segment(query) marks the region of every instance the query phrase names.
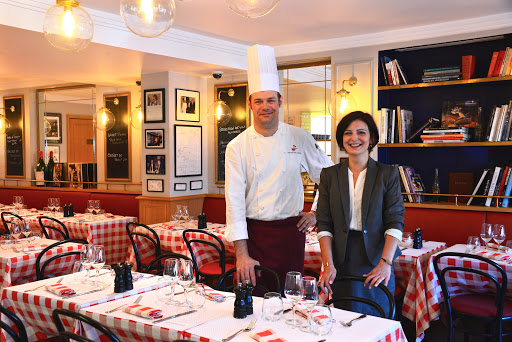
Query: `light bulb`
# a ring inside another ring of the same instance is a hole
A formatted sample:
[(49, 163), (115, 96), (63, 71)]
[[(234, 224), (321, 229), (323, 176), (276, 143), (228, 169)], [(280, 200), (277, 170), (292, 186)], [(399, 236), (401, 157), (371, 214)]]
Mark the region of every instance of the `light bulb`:
[(115, 124), (115, 117), (111, 111), (108, 108), (102, 107), (95, 114), (93, 118), (93, 125), (98, 129), (103, 131), (107, 131), (111, 129), (112, 129)]
[(0, 116), (0, 134), (5, 134), (7, 130), (8, 131), (10, 127), (10, 123), (8, 119), (5, 116), (1, 115)]
[(130, 117), (130, 121), (131, 125), (135, 128), (140, 128), (141, 126), (142, 121), (143, 117), (142, 114), (141, 105), (138, 105), (131, 113)]
[(219, 126), (224, 126), (230, 121), (232, 117), (232, 113), (230, 107), (226, 105), (225, 101), (219, 100), (218, 100), (213, 103), (211, 110), (210, 108), (209, 114), (211, 118), (212, 123), (216, 123), (218, 127)]
[(251, 18), (255, 18), (263, 16), (267, 14), (275, 8), (279, 1), (280, 0), (226, 0), (227, 5), (236, 13), (244, 17)]
[(134, 33), (140, 36), (148, 38), (156, 37), (166, 32), (172, 25), (175, 15), (175, 4), (174, 0), (121, 0), (120, 13), (125, 25)]
[(153, 1), (151, 0), (141, 0), (141, 9), (144, 15), (145, 19), (145, 20), (147, 23), (151, 23), (153, 20)]

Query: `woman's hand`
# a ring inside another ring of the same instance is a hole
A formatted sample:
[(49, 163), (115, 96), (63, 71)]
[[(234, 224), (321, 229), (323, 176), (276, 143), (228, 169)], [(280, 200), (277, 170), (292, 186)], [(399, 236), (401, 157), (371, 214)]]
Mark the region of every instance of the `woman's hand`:
[(324, 266), (323, 272), (320, 278), (319, 282), (319, 286), (323, 292), (328, 294), (330, 295), (332, 294), (332, 290), (330, 286), (333, 283), (337, 273), (335, 266), (331, 264), (328, 266)]
[(376, 267), (372, 269), (370, 273), (362, 275), (368, 278), (365, 281), (364, 286), (369, 285), (370, 290), (373, 286), (378, 286), (382, 281), (387, 287), (391, 274), (392, 267), (388, 264), (382, 260), (381, 260)]

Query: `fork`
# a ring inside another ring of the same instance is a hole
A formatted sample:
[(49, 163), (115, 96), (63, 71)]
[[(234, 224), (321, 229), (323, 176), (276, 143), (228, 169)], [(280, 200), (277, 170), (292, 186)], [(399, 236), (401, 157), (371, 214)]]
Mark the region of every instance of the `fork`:
[(222, 342), (226, 342), (229, 341), (239, 334), (241, 332), (248, 332), (254, 329), (257, 320), (256, 316), (249, 324), (246, 328), (242, 329), (241, 329), (232, 335), (222, 340)]
[[(45, 286), (47, 285), (45, 284), (34, 288), (23, 291), (24, 292), (30, 292), (36, 290)], [(61, 283), (63, 279), (63, 277), (62, 277), (55, 283)]]
[[(113, 309), (111, 309), (104, 312), (106, 313), (111, 313), (116, 311), (129, 304), (124, 304), (122, 305), (121, 305)], [(143, 296), (141, 294), (135, 301), (133, 304), (139, 304), (142, 299)]]
[(362, 319), (368, 316), (365, 314), (363, 314), (359, 316), (345, 323), (346, 322), (339, 321), (340, 324), (346, 327), (350, 327), (352, 326), (352, 322), (354, 322), (356, 320)]

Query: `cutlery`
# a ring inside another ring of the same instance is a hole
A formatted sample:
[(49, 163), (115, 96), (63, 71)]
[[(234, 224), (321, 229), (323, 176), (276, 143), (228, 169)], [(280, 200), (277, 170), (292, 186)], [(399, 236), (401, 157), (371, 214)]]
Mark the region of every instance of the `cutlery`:
[(92, 293), (98, 292), (104, 290), (101, 288), (97, 289), (96, 289), (88, 291), (82, 293), (74, 294), (61, 297), (64, 299), (73, 298), (71, 297), (76, 297)]
[(163, 318), (158, 319), (153, 321), (153, 323), (159, 323), (167, 320), (170, 319), (186, 315), (196, 312), (198, 310), (190, 310), (185, 312), (184, 312), (170, 316)]
[(339, 321), (340, 324), (346, 327), (350, 327), (352, 326), (352, 322), (356, 321), (357, 320), (362, 319), (368, 316), (365, 314), (363, 314), (359, 316), (345, 323), (346, 322)]
[[(109, 274), (111, 273), (107, 271), (107, 272), (100, 273), (98, 276), (100, 276), (107, 274)], [(97, 276), (96, 274), (92, 274), (94, 275), (90, 275), (89, 278), (92, 278)]]
[[(129, 304), (124, 304), (122, 305), (121, 305), (113, 309), (105, 311), (105, 313), (111, 313), (116, 311)], [(135, 301), (133, 304), (139, 304), (142, 299), (143, 296), (141, 294)]]
[(326, 339), (321, 339), (323, 340), (316, 341), (319, 342), (326, 342)]
[[(23, 291), (24, 292), (30, 292), (36, 290), (45, 286), (47, 285), (45, 284), (34, 288)], [(61, 283), (63, 279), (63, 277), (62, 277), (55, 283)]]
[(229, 341), (239, 334), (241, 332), (248, 332), (254, 329), (257, 319), (257, 317), (255, 317), (249, 324), (246, 328), (242, 329), (241, 329), (232, 335), (222, 340), (222, 342), (226, 342)]

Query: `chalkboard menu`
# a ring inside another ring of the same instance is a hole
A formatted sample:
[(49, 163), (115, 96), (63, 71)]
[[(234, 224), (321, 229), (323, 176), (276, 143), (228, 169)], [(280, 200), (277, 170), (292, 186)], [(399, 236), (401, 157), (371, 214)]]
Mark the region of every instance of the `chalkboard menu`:
[[(24, 157), (24, 117), (23, 96), (21, 96), (5, 97), (4, 98), (5, 117), (10, 123), (10, 129), (6, 130), (5, 139), (6, 137), (6, 177), (13, 178), (25, 178)], [(12, 107), (14, 111), (11, 110)]]
[(115, 124), (110, 130), (106, 131), (106, 144), (105, 142), (106, 152), (105, 154), (106, 158), (106, 180), (113, 181), (131, 181), (130, 172), (130, 98), (129, 94), (104, 95), (104, 106), (110, 110), (114, 114), (115, 120)]
[[(221, 184), (225, 183), (225, 151), (228, 143), (249, 126), (249, 110), (247, 104), (247, 83), (242, 84), (235, 84), (219, 85), (215, 87), (215, 95), (218, 96), (219, 92), (224, 91), (220, 93), (220, 98), (230, 107), (232, 114), (230, 121), (224, 126), (215, 126), (216, 168), (216, 184)], [(233, 97), (228, 96), (227, 91), (232, 88), (235, 92)]]

